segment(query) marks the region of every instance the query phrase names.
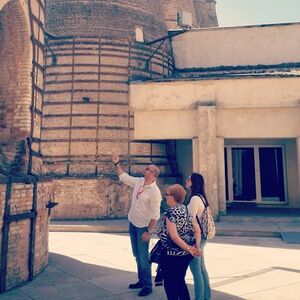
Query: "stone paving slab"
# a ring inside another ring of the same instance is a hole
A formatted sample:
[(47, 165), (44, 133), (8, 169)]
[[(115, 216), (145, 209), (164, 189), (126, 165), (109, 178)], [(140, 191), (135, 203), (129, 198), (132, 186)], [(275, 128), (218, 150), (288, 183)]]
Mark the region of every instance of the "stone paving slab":
[[(136, 281), (136, 271), (135, 262), (132, 256), (128, 234), (120, 234), (60, 232), (49, 232), (49, 247), (50, 251), (49, 266), (38, 276), (32, 281), (20, 287), (0, 295), (1, 300), (108, 300), (122, 300), (143, 299), (137, 296), (138, 291), (132, 291), (127, 288), (129, 283)], [(300, 245), (285, 244), (281, 239), (277, 238), (218, 236), (207, 244), (205, 251), (206, 263), (210, 277), (212, 288), (212, 300), (296, 300), (300, 292)], [(163, 287), (155, 287), (153, 294), (144, 298), (150, 300), (161, 300), (166, 299)], [(189, 270), (186, 279), (190, 291), (191, 299), (193, 299), (193, 279)], [(151, 245), (155, 244), (156, 239), (152, 238)], [(153, 265), (153, 275), (157, 266)]]
[(128, 233), (128, 219), (112, 219), (110, 220), (103, 220), (81, 221), (51, 221), (50, 223), (49, 230), (55, 232), (96, 232), (119, 233)]

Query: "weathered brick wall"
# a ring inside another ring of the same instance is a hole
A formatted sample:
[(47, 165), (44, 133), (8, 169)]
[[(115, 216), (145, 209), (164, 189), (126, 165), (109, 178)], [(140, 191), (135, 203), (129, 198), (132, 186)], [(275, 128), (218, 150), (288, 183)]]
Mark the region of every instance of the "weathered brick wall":
[[(28, 280), (29, 272), (28, 267), (29, 251), (30, 219), (10, 223), (9, 228), (9, 235), (8, 242), (9, 246), (7, 266), (6, 288), (9, 289), (19, 284)], [(10, 203), (10, 208), (11, 214), (16, 214), (31, 211), (32, 207), (33, 199), (33, 188), (32, 184), (13, 184), (12, 189)]]
[(165, 35), (166, 31), (166, 27), (162, 11), (161, 0), (145, 0), (89, 1), (47, 0), (47, 22), (46, 27), (48, 32), (57, 36), (64, 36), (68, 35), (75, 36), (96, 36), (100, 35), (104, 36), (129, 39), (134, 39), (135, 35), (134, 31), (136, 25), (143, 27), (146, 40), (150, 40)]
[(49, 224), (49, 220), (51, 213), (48, 208), (46, 210), (46, 205), (49, 200), (53, 200), (53, 185), (54, 185), (52, 181), (41, 181), (43, 182), (38, 182), (37, 187), (37, 211), (35, 235), (35, 246), (34, 250), (35, 254), (34, 259), (34, 265), (33, 274), (34, 276), (40, 273), (48, 264), (48, 246)]
[[(46, 30), (59, 38), (49, 39), (48, 43), (56, 59), (56, 64), (52, 64), (53, 55), (49, 50), (46, 63), (46, 74), (45, 95), (43, 108), (42, 143), (41, 149), (44, 157), (44, 172), (48, 174), (63, 174), (72, 175), (93, 174), (98, 175), (111, 173), (110, 158), (110, 152), (117, 152), (124, 158), (131, 162), (138, 160), (133, 139), (133, 118), (129, 113), (128, 82), (133, 79), (156, 78), (160, 76), (166, 76), (172, 72), (172, 60), (167, 42), (161, 49), (156, 49), (158, 45), (148, 46), (144, 44), (135, 43), (135, 29), (137, 25), (143, 28), (145, 41), (149, 41), (166, 35), (167, 31), (163, 13), (161, 1), (153, 0), (148, 1), (138, 0), (100, 1), (87, 2), (77, 1), (57, 1), (53, 0), (47, 2), (47, 17)], [(146, 154), (151, 162), (151, 153), (144, 150), (140, 154)], [(144, 149), (148, 149), (149, 145), (145, 142)], [(148, 58), (153, 54), (152, 60)]]
[[(163, 176), (173, 175), (169, 163), (166, 142), (152, 141), (135, 141), (133, 135), (133, 116), (129, 109), (128, 82), (135, 79), (156, 78), (169, 75), (173, 69), (167, 41), (161, 48), (157, 49), (158, 44), (150, 46), (134, 42), (134, 30), (136, 25), (142, 25), (146, 41), (162, 37), (167, 34), (163, 6), (161, 1), (120, 0), (122, 1), (102, 1), (86, 2), (54, 1), (47, 1), (47, 21), (46, 30), (58, 38), (49, 37), (48, 42), (51, 51), (47, 51), (46, 66), (45, 94), (43, 106), (42, 138), (41, 147), (44, 165), (44, 173), (53, 176), (67, 176), (57, 180), (56, 200), (61, 204), (54, 209), (53, 217), (57, 219), (71, 219), (117, 217), (126, 216), (129, 208), (130, 192), (127, 187), (121, 187), (115, 180), (109, 179), (114, 172), (114, 167), (111, 162), (111, 152), (119, 153), (126, 169), (133, 174), (138, 174), (144, 166), (154, 163), (159, 165)], [(195, 17), (193, 0), (181, 2), (177, 1), (169, 1), (169, 10), (180, 7), (191, 11)]]
[(11, 223), (10, 227), (9, 236), (9, 247), (7, 268), (6, 287), (7, 290), (12, 288), (24, 282), (28, 281), (29, 272), (28, 268), (29, 246), (30, 222), (29, 220), (22, 220), (24, 221), (15, 222)]
[(54, 183), (56, 187), (55, 194), (55, 201), (60, 203), (53, 210), (52, 218), (57, 219), (98, 219), (106, 217), (119, 217), (126, 216), (129, 207), (130, 191), (126, 188), (121, 188), (121, 185), (114, 180), (106, 178), (101, 178), (97, 179), (67, 179), (55, 180)]
[[(132, 193), (132, 189), (119, 182), (118, 179), (101, 178), (95, 179), (69, 179), (66, 178), (58, 180), (54, 180), (55, 190), (55, 201), (59, 203), (52, 211), (51, 218), (56, 220), (63, 219), (63, 220), (70, 219), (78, 220), (87, 219), (95, 219), (112, 218), (127, 217), (130, 206)], [(166, 186), (175, 182), (175, 178), (159, 178), (158, 183), (163, 195)]]
[(197, 19), (196, 18), (193, 0), (164, 0), (163, 2), (164, 6), (164, 10), (165, 18), (167, 25), (168, 29), (170, 29), (179, 28), (177, 24), (177, 12), (182, 11), (189, 12), (192, 16), (192, 22), (193, 26), (198, 27)]
[[(31, 148), (38, 153), (39, 149), (42, 104), (43, 76), (43, 71), (42, 67), (44, 63), (43, 46), (44, 41), (42, 25), (44, 21), (44, 13), (41, 7), (41, 2), (37, 0), (24, 1), (14, 0), (10, 0), (0, 12), (0, 64), (1, 68), (0, 77), (0, 172), (10, 173), (13, 168), (15, 173), (18, 160), (21, 164), (16, 171), (27, 172), (29, 162), (31, 157), (33, 162), (30, 166), (30, 169), (40, 173), (42, 169), (40, 157), (33, 157), (29, 152), (27, 140), (29, 137), (32, 142)], [(29, 18), (29, 2), (30, 2), (31, 12), (36, 18)], [(22, 154), (20, 158), (20, 146), (26, 150)], [(35, 21), (39, 19), (42, 23)]]
[(45, 4), (45, 0), (31, 0), (25, 2), (28, 3), (28, 12), (30, 16), (31, 39), (32, 45), (32, 66), (31, 75), (32, 90), (31, 113), (31, 125), (30, 137), (31, 159), (29, 167), (29, 172), (36, 174), (42, 174), (42, 160), (40, 154), (41, 124), (42, 126), (42, 110), (44, 86), (44, 44)]
[(1, 68), (0, 77), (0, 117), (1, 121), (0, 132), (1, 140), (6, 139), (24, 138), (28, 136), (30, 129), (31, 113), (30, 115), (31, 95), (31, 79), (30, 74), (32, 67), (30, 35), (29, 23), (24, 11), (24, 8), (20, 1), (12, 0), (6, 4), (5, 8), (0, 13), (0, 64)]
[[(50, 196), (52, 184), (51, 182), (37, 182), (37, 204), (36, 209), (37, 215), (35, 221), (28, 219), (17, 220), (9, 223), (8, 236), (8, 240), (4, 242), (1, 230), (0, 250), (2, 247), (2, 243), (6, 242), (8, 247), (7, 258), (7, 272), (5, 289), (9, 289), (29, 280), (29, 275), (30, 240), (31, 232), (31, 222), (35, 223), (34, 234), (33, 276), (39, 273), (45, 268), (48, 263), (48, 229), (49, 215), (46, 206)], [(10, 201), (9, 205), (10, 209), (10, 216), (14, 216), (33, 211), (34, 209), (34, 183), (15, 183), (12, 184)], [(7, 188), (7, 184), (2, 183), (0, 186), (0, 211), (1, 229), (3, 225), (3, 222), (6, 192)]]
[(26, 174), (28, 169), (28, 163), (29, 155), (27, 147), (27, 143), (26, 140), (21, 140), (11, 141), (5, 140), (0, 142), (0, 173), (10, 174), (14, 174), (21, 173)]
[[(154, 143), (142, 143), (133, 141), (133, 116), (130, 116), (128, 98), (128, 81), (133, 77), (152, 77), (166, 75), (172, 72), (171, 64), (171, 58), (165, 47), (157, 51), (149, 65), (149, 69), (145, 70), (145, 65), (150, 53), (155, 50), (155, 47), (144, 46), (126, 41), (114, 39), (87, 37), (79, 37), (73, 38), (61, 37), (57, 39), (50, 39), (48, 43), (57, 60), (55, 65), (51, 64), (52, 60), (52, 53), (48, 51), (47, 60), (45, 93), (43, 111), (42, 139), (41, 148), (43, 154), (44, 168), (44, 173), (49, 174), (79, 175), (86, 174), (94, 175), (112, 173), (110, 158), (110, 152), (117, 152), (132, 164), (136, 163), (148, 164), (152, 162), (151, 150), (161, 146)], [(165, 159), (164, 163), (168, 163), (164, 152)]]
[[(45, 205), (47, 198), (41, 191), (48, 188), (38, 183), (38, 196), (34, 197), (34, 178), (27, 173), (38, 173), (42, 171), (39, 145), (44, 78), (44, 53), (44, 32), (43, 27), (44, 21), (44, 0), (10, 0), (0, 12), (0, 162), (0, 213), (1, 237), (0, 241), (1, 255), (1, 268), (0, 291), (14, 287), (30, 279), (48, 264), (48, 213)], [(35, 244), (32, 270), (29, 268), (30, 246)], [(4, 216), (4, 210), (6, 199), (8, 199), (6, 216)], [(34, 204), (36, 200), (38, 208), (36, 209)], [(37, 219), (33, 218), (36, 211)], [(8, 178), (12, 179), (12, 185)]]
[(196, 16), (199, 27), (218, 27), (218, 21), (216, 11), (216, 1), (214, 0), (193, 0), (194, 2)]
[(30, 112), (31, 98), (31, 80), (30, 75), (32, 64), (31, 59), (30, 36), (27, 20), (22, 6), (19, 1), (10, 1), (0, 13), (0, 64), (1, 68), (0, 77), (0, 172), (6, 172), (25, 171), (27, 166), (28, 158), (28, 152), (26, 156), (26, 138), (30, 132), (30, 124), (31, 116)]

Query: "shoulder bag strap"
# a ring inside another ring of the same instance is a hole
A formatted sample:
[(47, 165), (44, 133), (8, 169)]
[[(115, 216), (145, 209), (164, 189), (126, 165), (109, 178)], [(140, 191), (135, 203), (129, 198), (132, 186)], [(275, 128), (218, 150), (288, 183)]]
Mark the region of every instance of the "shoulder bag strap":
[(197, 215), (196, 214), (196, 218), (199, 226), (201, 230), (201, 233), (203, 233), (203, 230), (199, 219)]
[(206, 209), (209, 205), (208, 202), (202, 195), (198, 194), (198, 195), (202, 201)]

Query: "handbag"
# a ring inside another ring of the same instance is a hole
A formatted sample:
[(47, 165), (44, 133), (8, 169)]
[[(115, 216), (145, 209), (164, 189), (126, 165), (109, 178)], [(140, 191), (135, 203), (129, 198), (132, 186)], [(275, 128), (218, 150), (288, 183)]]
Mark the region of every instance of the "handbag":
[(161, 242), (161, 240), (158, 240), (157, 242), (151, 250), (150, 253), (150, 262), (153, 263), (160, 264), (162, 255), (163, 253), (164, 248)]
[(205, 207), (205, 208), (202, 215), (200, 220), (196, 214), (196, 218), (201, 229), (203, 238), (206, 239), (211, 239), (215, 236), (216, 232), (216, 229), (212, 213), (207, 202), (203, 200), (202, 196), (199, 195), (199, 196), (203, 203)]

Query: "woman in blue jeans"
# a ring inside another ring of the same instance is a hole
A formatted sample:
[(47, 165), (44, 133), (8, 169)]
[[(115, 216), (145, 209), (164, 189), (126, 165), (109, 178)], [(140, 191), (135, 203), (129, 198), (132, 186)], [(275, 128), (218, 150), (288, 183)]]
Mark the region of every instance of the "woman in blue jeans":
[[(201, 256), (193, 258), (189, 265), (194, 279), (195, 300), (207, 300), (211, 299), (211, 291), (208, 273), (205, 266), (204, 257), (204, 248), (206, 244), (206, 239), (202, 237), (200, 245), (201, 247)], [(204, 179), (202, 175), (198, 173), (192, 173), (186, 180), (186, 188), (190, 190), (191, 194), (187, 208), (194, 218), (198, 215), (198, 219), (200, 219), (202, 215), (205, 208), (205, 204), (204, 203), (208, 204), (206, 196), (205, 191)]]

